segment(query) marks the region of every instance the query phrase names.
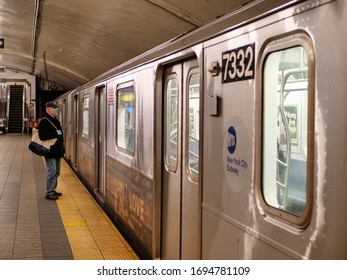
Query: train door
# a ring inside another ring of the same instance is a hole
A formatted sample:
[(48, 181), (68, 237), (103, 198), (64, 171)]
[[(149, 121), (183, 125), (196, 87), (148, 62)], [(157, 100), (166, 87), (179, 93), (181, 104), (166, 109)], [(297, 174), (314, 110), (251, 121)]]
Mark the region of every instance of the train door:
[(75, 170), (77, 170), (78, 160), (78, 114), (79, 116), (78, 110), (79, 106), (78, 105), (78, 95), (74, 95), (73, 98), (72, 117), (72, 161), (72, 165)]
[(199, 149), (200, 127), (200, 81), (197, 60), (191, 60), (168, 67), (164, 70), (163, 93), (164, 98), (163, 118), (164, 122), (163, 127), (163, 143), (164, 149), (163, 153), (162, 202), (161, 255), (162, 259), (200, 259), (200, 247), (201, 206), (199, 178)]
[(105, 87), (101, 87), (97, 89), (96, 96), (96, 103), (97, 101), (96, 107), (97, 111), (96, 116), (96, 153), (97, 153), (96, 157), (97, 161), (96, 172), (96, 187), (95, 191), (97, 195), (104, 196), (105, 192), (105, 178), (106, 170), (105, 172), (106, 162), (106, 132), (105, 125), (106, 121), (105, 120), (106, 116), (105, 97)]

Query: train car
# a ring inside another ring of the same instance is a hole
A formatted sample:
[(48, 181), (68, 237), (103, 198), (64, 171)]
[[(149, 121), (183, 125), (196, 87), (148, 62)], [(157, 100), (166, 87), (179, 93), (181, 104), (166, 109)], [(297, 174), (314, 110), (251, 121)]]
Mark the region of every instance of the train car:
[(319, 1), (293, 1), (275, 9), (263, 11), (261, 5), (272, 1), (255, 1), (198, 29), (167, 42), (124, 64), (111, 70), (83, 86), (58, 98), (67, 147), (66, 158), (82, 180), (140, 256), (149, 259), (347, 259), (346, 186), (347, 174), (345, 170), (347, 160), (346, 135), (347, 120), (345, 111), (347, 82), (343, 69), (347, 63), (347, 57), (344, 52), (347, 46), (347, 2), (340, 0), (323, 0)]

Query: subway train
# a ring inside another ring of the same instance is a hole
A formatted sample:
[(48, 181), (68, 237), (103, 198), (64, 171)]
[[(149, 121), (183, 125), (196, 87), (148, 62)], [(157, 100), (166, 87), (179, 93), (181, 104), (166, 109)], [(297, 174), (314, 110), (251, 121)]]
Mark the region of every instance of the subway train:
[(142, 259), (347, 259), (347, 171), (347, 115), (347, 77), (344, 71), (347, 61), (347, 2), (342, 0), (293, 1), (274, 9), (249, 16), (260, 9), (263, 1), (255, 1), (209, 23), (163, 44), (101, 75), (88, 83), (57, 98), (66, 146), (65, 159)]

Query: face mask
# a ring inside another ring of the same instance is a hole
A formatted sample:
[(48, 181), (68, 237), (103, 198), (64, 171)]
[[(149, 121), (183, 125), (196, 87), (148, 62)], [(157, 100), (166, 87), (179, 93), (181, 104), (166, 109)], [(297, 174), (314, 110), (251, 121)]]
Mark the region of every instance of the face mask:
[(52, 111), (52, 115), (55, 117), (58, 117), (58, 109), (53, 109)]

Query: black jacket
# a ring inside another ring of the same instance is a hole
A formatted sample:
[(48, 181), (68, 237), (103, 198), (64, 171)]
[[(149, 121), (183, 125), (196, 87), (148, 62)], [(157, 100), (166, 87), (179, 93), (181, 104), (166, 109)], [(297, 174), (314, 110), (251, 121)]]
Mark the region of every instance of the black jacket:
[[(60, 123), (58, 119), (53, 117), (48, 114), (45, 114), (41, 120), (38, 127), (39, 131), (39, 138), (42, 140), (47, 140), (57, 138), (57, 139), (56, 143), (52, 146), (51, 147), (50, 152), (44, 157), (47, 158), (59, 158), (64, 156), (65, 150), (64, 144), (63, 135), (58, 136), (57, 131), (58, 130), (62, 130)], [(54, 124), (56, 128), (54, 128), (50, 122), (46, 119), (48, 119)]]

